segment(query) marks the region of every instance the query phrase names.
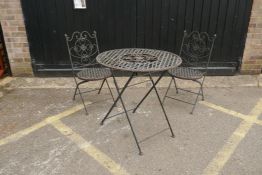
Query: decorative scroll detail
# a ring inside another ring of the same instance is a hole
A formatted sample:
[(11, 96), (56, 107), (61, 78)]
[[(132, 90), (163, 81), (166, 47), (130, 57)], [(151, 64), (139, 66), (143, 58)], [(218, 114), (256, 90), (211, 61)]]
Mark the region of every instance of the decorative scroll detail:
[(189, 34), (186, 34), (184, 37), (184, 41), (181, 49), (181, 55), (182, 57), (185, 61), (186, 62), (190, 64), (193, 64), (197, 62), (209, 61), (207, 60), (211, 53), (212, 43), (213, 43), (213, 39), (209, 37), (210, 36), (206, 33), (193, 32)]
[(129, 62), (135, 62), (139, 63), (152, 62), (157, 61), (157, 57), (153, 55), (149, 54), (125, 54), (127, 55), (123, 55), (122, 60)]
[(75, 32), (73, 33), (71, 38), (67, 37), (68, 46), (69, 52), (71, 55), (72, 62), (74, 65), (74, 67), (79, 67), (84, 64), (94, 64), (95, 60), (95, 57), (98, 53), (98, 48), (97, 41), (95, 33), (94, 33), (91, 35), (86, 31), (82, 32)]

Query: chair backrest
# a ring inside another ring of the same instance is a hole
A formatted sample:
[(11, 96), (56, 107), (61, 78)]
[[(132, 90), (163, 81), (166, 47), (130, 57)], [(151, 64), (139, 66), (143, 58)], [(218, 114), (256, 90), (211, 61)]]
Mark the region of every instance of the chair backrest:
[(96, 32), (94, 31), (91, 35), (89, 32), (85, 31), (80, 32), (76, 31), (70, 36), (69, 37), (66, 33), (65, 35), (69, 56), (72, 67), (73, 70), (78, 69), (82, 69), (80, 68), (91, 66), (95, 64), (96, 64), (96, 57), (98, 53), (99, 55), (99, 49)]
[(182, 42), (180, 51), (180, 55), (183, 60), (183, 62), (182, 66), (193, 67), (197, 67), (202, 69), (207, 72), (207, 68), (210, 62), (211, 57), (216, 36), (217, 35), (211, 36), (209, 36), (209, 34), (204, 32), (200, 33), (196, 31), (190, 32), (192, 33), (187, 33), (187, 31), (184, 31), (184, 34)]

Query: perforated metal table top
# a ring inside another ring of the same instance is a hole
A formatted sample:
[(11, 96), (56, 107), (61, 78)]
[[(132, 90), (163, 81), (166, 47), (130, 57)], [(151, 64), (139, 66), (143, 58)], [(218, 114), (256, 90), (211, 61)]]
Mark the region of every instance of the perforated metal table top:
[(119, 49), (106, 51), (99, 54), (96, 58), (97, 62), (101, 64), (106, 67), (119, 70), (137, 72), (154, 72), (165, 71), (174, 68), (178, 67), (182, 62), (182, 59), (177, 55), (173, 53), (165, 51), (150, 49), (131, 48), (127, 48), (125, 49)]

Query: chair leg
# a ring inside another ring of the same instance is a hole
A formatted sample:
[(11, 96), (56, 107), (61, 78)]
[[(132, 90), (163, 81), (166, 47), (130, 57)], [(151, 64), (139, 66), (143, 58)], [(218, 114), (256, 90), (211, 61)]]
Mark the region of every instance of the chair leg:
[(102, 83), (98, 92), (99, 95), (101, 91), (105, 81), (107, 80), (105, 78)]
[(83, 103), (86, 114), (87, 116), (88, 114), (84, 100), (80, 89), (79, 86), (84, 83), (88, 82), (89, 81), (83, 81), (79, 83), (77, 83), (75, 91), (73, 98), (74, 101), (75, 99), (75, 98), (77, 90), (78, 90), (82, 103)]
[(109, 90), (110, 94), (114, 103), (114, 100), (115, 102), (114, 97), (112, 91), (106, 78), (105, 81)]
[(173, 80), (175, 85), (176, 91), (177, 95), (178, 94), (178, 90), (176, 82), (175, 77), (172, 77)]
[(88, 114), (87, 109), (83, 98), (79, 88), (78, 88), (81, 99), (84, 106), (84, 107), (86, 114), (87, 116)]
[(201, 91), (202, 97), (202, 101), (204, 101), (204, 94), (203, 87), (203, 83), (201, 83)]
[(75, 96), (77, 95), (76, 92), (77, 94), (77, 90), (81, 91), (79, 89), (79, 85), (80, 85), (87, 82), (89, 81), (84, 81), (77, 83), (77, 80), (76, 82), (76, 86), (73, 97), (73, 100), (75, 100)]
[(199, 95), (201, 94), (202, 98), (202, 100), (204, 100), (203, 89), (204, 78), (202, 82), (202, 83), (196, 80), (196, 81), (193, 82), (197, 82), (200, 86), (196, 99), (193, 105), (193, 106), (192, 110), (190, 114), (193, 114), (196, 104), (198, 100)]
[(75, 99), (75, 98), (78, 88), (78, 84), (75, 89), (73, 97), (73, 102)]
[(162, 101), (163, 105), (165, 101), (165, 100), (171, 86), (172, 82), (172, 77), (171, 79), (166, 92)]
[(193, 82), (195, 82), (199, 84), (201, 89), (200, 88), (201, 91), (202, 101), (204, 101), (204, 93), (203, 86), (205, 78), (205, 76), (202, 80), (202, 82), (196, 80)]

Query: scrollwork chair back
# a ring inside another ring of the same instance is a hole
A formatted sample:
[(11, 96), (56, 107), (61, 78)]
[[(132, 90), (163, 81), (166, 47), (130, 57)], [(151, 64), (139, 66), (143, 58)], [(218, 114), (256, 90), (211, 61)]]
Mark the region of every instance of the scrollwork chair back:
[(180, 51), (180, 55), (183, 60), (183, 62), (182, 66), (189, 67), (199, 67), (207, 72), (207, 68), (209, 65), (216, 36), (217, 35), (210, 37), (208, 33), (205, 32), (201, 33), (194, 31), (190, 33), (187, 33), (187, 31), (184, 31), (184, 35)]
[(66, 33), (65, 35), (69, 56), (72, 67), (73, 72), (78, 69), (82, 69), (83, 68), (97, 65), (96, 59), (97, 54), (99, 54), (99, 49), (96, 32), (94, 31), (91, 35), (89, 32), (85, 31), (80, 32), (76, 31), (70, 36), (69, 37)]

